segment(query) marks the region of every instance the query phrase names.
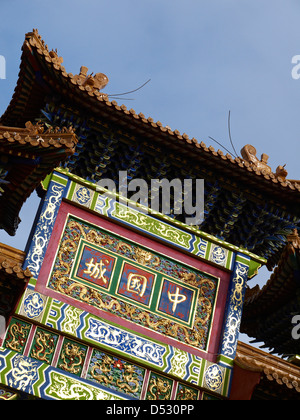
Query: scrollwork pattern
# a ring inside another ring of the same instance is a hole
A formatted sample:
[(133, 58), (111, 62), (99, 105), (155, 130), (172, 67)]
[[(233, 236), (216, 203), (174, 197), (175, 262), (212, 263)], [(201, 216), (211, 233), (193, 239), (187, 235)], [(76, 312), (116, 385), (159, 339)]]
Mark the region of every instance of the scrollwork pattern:
[(37, 278), (40, 270), (49, 240), (51, 235), (59, 205), (61, 203), (64, 187), (57, 184), (53, 184), (49, 192), (49, 195), (44, 205), (44, 210), (43, 210), (33, 238), (33, 244), (27, 256), (27, 267), (31, 272), (34, 277)]
[(227, 313), (227, 318), (225, 324), (223, 341), (222, 346), (222, 354), (228, 357), (234, 357), (236, 351), (236, 347), (238, 338), (238, 334), (241, 322), (243, 304), (244, 300), (245, 285), (247, 278), (249, 267), (241, 263), (237, 262), (236, 265), (233, 279), (232, 280), (232, 284), (228, 308)]

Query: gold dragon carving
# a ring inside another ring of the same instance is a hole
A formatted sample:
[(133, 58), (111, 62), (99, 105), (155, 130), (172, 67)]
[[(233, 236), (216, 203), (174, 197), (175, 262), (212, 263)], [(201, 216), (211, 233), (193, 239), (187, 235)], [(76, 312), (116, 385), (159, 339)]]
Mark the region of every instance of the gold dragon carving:
[(83, 360), (84, 355), (84, 351), (77, 345), (72, 343), (66, 343), (63, 347), (63, 351), (61, 357), (64, 363), (60, 363), (59, 368), (63, 369), (71, 373), (76, 374), (80, 371)]
[(178, 396), (178, 399), (181, 400), (197, 400), (197, 392), (187, 388), (186, 387), (183, 391), (182, 389)]
[(158, 377), (156, 378), (152, 378), (150, 382), (149, 393), (150, 391), (151, 396), (147, 396), (149, 397), (146, 399), (152, 400), (156, 400), (161, 399), (166, 400), (170, 399), (171, 389), (171, 384)]
[(36, 341), (37, 345), (37, 349), (33, 349), (32, 352), (32, 356), (37, 359), (41, 361), (46, 361), (48, 364), (48, 360), (47, 356), (50, 356), (54, 351), (55, 350), (54, 341), (51, 337), (51, 334), (42, 331), (38, 331), (37, 333), (37, 337)]
[[(105, 383), (105, 385), (109, 385), (113, 382), (113, 378), (110, 374), (112, 371), (112, 366), (113, 360), (108, 355), (104, 355), (101, 364), (96, 362), (93, 366), (90, 373), (92, 377), (100, 383)], [(134, 378), (135, 370), (133, 365), (127, 365), (127, 364), (123, 366), (125, 371), (124, 376), (125, 381), (123, 380), (117, 379), (116, 383), (118, 387), (128, 393), (136, 393), (139, 389), (139, 385), (138, 380)], [(101, 370), (101, 374), (96, 372)]]
[(201, 327), (208, 322), (211, 316), (212, 306), (208, 299), (200, 296), (197, 303), (203, 308), (206, 315), (202, 318), (196, 316), (193, 330), (173, 322), (167, 319), (160, 319), (154, 320), (150, 312), (142, 311), (128, 304), (121, 305), (117, 299), (112, 299), (107, 303), (103, 301), (101, 294), (97, 291), (82, 284), (76, 282), (63, 288), (69, 281), (69, 277), (63, 277), (57, 280), (57, 289), (62, 293), (71, 296), (73, 291), (76, 291), (79, 295), (79, 299), (87, 303), (95, 306), (102, 310), (119, 312), (124, 318), (128, 318), (134, 321), (138, 321), (145, 322), (147, 326), (156, 331), (163, 329), (166, 335), (175, 338), (178, 336), (178, 332), (180, 332), (184, 335), (186, 343), (194, 346), (198, 346), (203, 338), (204, 332)]
[[(113, 377), (109, 375), (111, 372), (111, 365), (113, 361), (109, 356), (105, 355), (102, 360), (101, 366), (100, 364), (96, 362), (93, 366), (90, 373), (91, 373), (92, 377), (100, 383), (104, 383), (103, 382), (107, 385), (112, 383), (113, 381)], [(96, 370), (100, 370), (102, 372), (101, 374), (97, 374)]]
[(27, 332), (30, 328), (30, 326), (18, 324), (19, 323), (16, 323), (11, 325), (9, 329), (9, 333), (11, 337), (11, 339), (6, 341), (6, 347), (8, 347), (12, 350), (19, 352), (22, 350), (22, 346), (24, 345), (26, 340)]
[[(134, 379), (135, 369), (134, 371), (134, 366), (130, 365), (125, 365), (124, 370), (125, 368), (124, 380), (125, 378), (126, 382), (122, 382), (122, 381), (118, 379), (117, 381), (117, 385), (126, 392), (136, 393), (139, 389), (139, 385), (138, 380)], [(131, 383), (135, 385), (135, 389), (130, 385)]]

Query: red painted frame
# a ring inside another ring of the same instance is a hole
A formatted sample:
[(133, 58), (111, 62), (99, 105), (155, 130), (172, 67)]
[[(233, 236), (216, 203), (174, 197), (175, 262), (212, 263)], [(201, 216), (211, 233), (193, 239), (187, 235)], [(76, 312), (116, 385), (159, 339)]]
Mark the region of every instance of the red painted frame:
[[(119, 326), (140, 334), (156, 341), (165, 343), (211, 361), (215, 363), (218, 353), (222, 329), (228, 290), (231, 274), (227, 271), (207, 263), (193, 256), (184, 253), (134, 231), (124, 227), (101, 216), (77, 207), (66, 202), (62, 202), (55, 223), (53, 231), (45, 256), (37, 281), (36, 290), (47, 296), (60, 300), (72, 306), (75, 306), (100, 318)], [(220, 278), (219, 286), (207, 351), (202, 351), (151, 330), (145, 328), (130, 321), (123, 319), (118, 316), (101, 310), (89, 305), (66, 296), (46, 287), (64, 228), (69, 214), (121, 236), (125, 238), (173, 259), (219, 278)]]

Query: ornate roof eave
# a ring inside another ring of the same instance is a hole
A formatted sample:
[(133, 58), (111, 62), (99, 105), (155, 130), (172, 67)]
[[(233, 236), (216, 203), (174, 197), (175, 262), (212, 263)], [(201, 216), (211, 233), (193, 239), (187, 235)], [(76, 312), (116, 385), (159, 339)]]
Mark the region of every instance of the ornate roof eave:
[[(21, 62), (19, 78), (12, 100), (6, 111), (0, 120), (0, 124), (23, 125), (27, 121), (37, 117), (44, 104), (48, 94), (56, 90), (74, 103), (77, 103), (78, 108), (89, 112), (91, 116), (104, 118), (155, 142), (160, 142), (165, 148), (169, 148), (175, 154), (180, 152), (180, 156), (204, 163), (206, 167), (227, 176), (239, 183), (245, 183), (251, 195), (268, 195), (278, 202), (287, 202), (296, 208), (300, 203), (300, 186), (299, 182), (289, 181), (280, 174), (275, 174), (258, 165), (253, 165), (252, 162), (240, 157), (234, 158), (229, 154), (225, 154), (220, 150), (215, 150), (212, 146), (208, 147), (202, 142), (198, 142), (195, 138), (191, 138), (186, 134), (181, 134), (178, 130), (172, 131), (169, 126), (164, 127), (160, 121), (156, 122), (151, 118), (147, 118), (141, 113), (137, 114), (133, 109), (128, 110), (125, 105), (119, 106), (116, 101), (110, 101), (108, 95), (99, 91), (99, 85), (96, 79), (91, 76), (87, 76), (87, 69), (82, 70), (78, 76), (68, 73), (62, 64), (63, 60), (55, 51), (50, 51), (36, 30), (26, 35)], [(32, 68), (32, 73), (36, 72), (35, 77), (27, 78), (25, 85), (22, 80), (29, 66)]]
[(277, 357), (264, 352), (247, 344), (239, 342), (238, 344), (235, 364), (243, 369), (245, 369), (254, 372), (260, 372), (264, 378), (271, 382), (275, 382), (281, 386), (287, 387), (286, 391), (290, 391), (293, 390), (300, 394), (300, 368), (288, 362)]
[(27, 121), (25, 129), (0, 126), (0, 228), (6, 230), (10, 235), (14, 235), (20, 220), (18, 216), (22, 206), (31, 193), (38, 187), (40, 183), (51, 171), (68, 157), (74, 153), (77, 142), (77, 138), (71, 127), (64, 130), (49, 128), (46, 131), (43, 126), (39, 124), (34, 125)]
[(4, 244), (0, 243), (0, 294), (6, 298), (0, 302), (0, 315), (4, 315), (8, 319), (22, 295), (32, 275), (28, 267), (24, 270), (22, 267), (24, 262), (25, 256), (24, 252)]
[(300, 238), (296, 229), (292, 234), (287, 236), (287, 244), (283, 250), (277, 266), (265, 286), (261, 289), (258, 285), (251, 289), (247, 289), (246, 293), (241, 326), (241, 332), (245, 333), (255, 338), (257, 342), (264, 342), (266, 347), (272, 348), (274, 353), (285, 354), (298, 353), (297, 341), (293, 339), (291, 334), (293, 313), (298, 305), (297, 301), (300, 291)]
[(7, 257), (0, 254), (0, 272), (5, 274), (7, 278), (10, 276), (15, 278), (16, 279), (22, 280), (26, 283), (28, 282), (31, 277), (31, 273), (28, 269), (24, 270), (23, 269), (20, 263), (13, 259)]
[[(287, 293), (288, 283), (290, 284), (290, 288), (288, 296), (294, 296), (297, 288), (300, 288), (300, 284), (294, 277), (295, 268), (293, 264), (295, 257), (300, 262), (300, 238), (296, 229), (295, 229), (293, 233), (287, 236), (287, 244), (283, 250), (278, 264), (267, 283), (262, 289), (258, 286), (248, 290), (246, 293), (245, 302), (245, 307), (254, 308), (255, 306), (258, 312), (262, 313), (267, 309), (269, 309), (267, 303), (272, 304), (270, 301), (270, 296), (272, 295), (278, 299), (282, 299), (281, 294)], [(286, 281), (280, 280), (278, 279), (285, 276)], [(276, 301), (274, 305), (274, 307), (277, 307)], [(294, 260), (290, 262), (291, 257)], [(281, 283), (281, 291), (279, 286)], [(263, 298), (266, 301), (262, 302)]]

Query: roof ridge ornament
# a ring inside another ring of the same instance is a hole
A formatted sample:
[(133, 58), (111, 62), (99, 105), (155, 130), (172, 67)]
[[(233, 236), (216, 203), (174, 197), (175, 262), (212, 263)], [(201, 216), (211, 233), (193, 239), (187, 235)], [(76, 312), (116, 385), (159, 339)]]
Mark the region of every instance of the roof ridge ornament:
[(29, 121), (25, 123), (26, 130), (28, 131), (29, 135), (34, 136), (36, 136), (44, 133), (44, 129), (43, 125), (38, 122), (35, 124), (33, 124)]
[(261, 159), (260, 161), (257, 157), (257, 152), (255, 147), (249, 144), (242, 148), (241, 153), (244, 160), (245, 161), (252, 167), (257, 170), (260, 170), (265, 175), (271, 174), (273, 172), (272, 171), (271, 167), (267, 165), (268, 160), (269, 156), (265, 154), (262, 154)]
[[(101, 73), (92, 74), (88, 75), (88, 67), (82, 66), (79, 74), (72, 77), (73, 80), (80, 86), (86, 87), (87, 90), (98, 91), (102, 90), (108, 83), (109, 81), (108, 77), (105, 74)], [(57, 49), (49, 51), (48, 45), (44, 41), (40, 35), (37, 29), (33, 29), (33, 31), (26, 34), (26, 40), (32, 45), (34, 45), (41, 49), (46, 57), (48, 57), (48, 61), (50, 61), (55, 65), (60, 66), (64, 71), (64, 67), (62, 66), (63, 58), (58, 55)]]
[(105, 74), (101, 73), (96, 73), (94, 76), (92, 72), (89, 76), (87, 73), (89, 69), (83, 65), (80, 69), (80, 73), (77, 75), (73, 76), (73, 81), (74, 81), (79, 85), (85, 87), (89, 86), (92, 90), (100, 91), (101, 90), (108, 84), (109, 80), (107, 76)]
[(255, 147), (249, 144), (242, 148), (241, 153), (244, 160), (246, 162), (250, 165), (250, 167), (257, 171), (261, 171), (263, 175), (267, 175), (272, 176), (280, 182), (285, 182), (291, 184), (293, 184), (286, 179), (288, 174), (287, 170), (285, 169), (286, 165), (281, 166), (281, 165), (278, 166), (274, 174), (271, 167), (267, 165), (269, 158), (268, 154), (262, 153), (260, 161), (257, 157), (257, 152)]
[[(275, 175), (278, 180), (280, 178), (281, 181), (285, 182), (288, 180), (286, 179), (288, 174), (288, 173), (286, 169), (285, 170), (286, 165), (286, 164), (282, 166), (281, 165), (277, 167)], [(289, 182), (291, 183), (291, 181), (287, 181)]]
[(30, 32), (26, 33), (25, 38), (27, 42), (28, 40), (29, 44), (32, 39), (33, 43), (36, 43), (36, 46), (39, 46), (44, 52), (47, 51), (49, 55), (49, 51), (48, 46), (42, 38), (38, 31), (38, 29), (33, 28), (32, 32)]
[(64, 127), (60, 128), (61, 127), (55, 127), (47, 125), (46, 130), (45, 129), (44, 124), (39, 121), (35, 124), (33, 124), (29, 121), (25, 123), (26, 130), (27, 130), (29, 135), (32, 136), (38, 136), (42, 134), (44, 135), (63, 134), (75, 134), (74, 128), (72, 126), (68, 127)]
[(53, 50), (53, 48), (49, 53), (49, 55), (53, 63), (57, 65), (61, 66), (63, 62), (64, 61), (62, 57), (59, 57), (57, 49)]

